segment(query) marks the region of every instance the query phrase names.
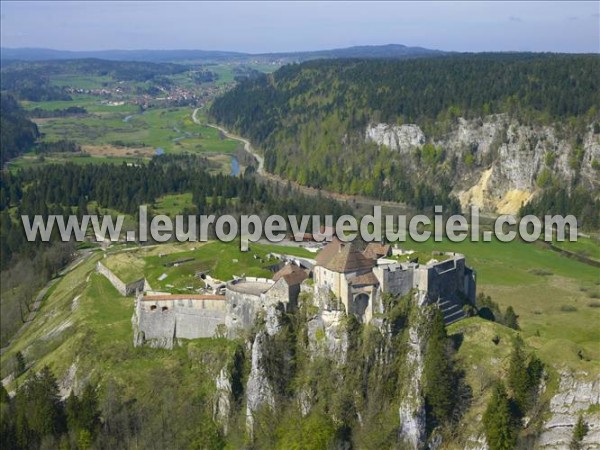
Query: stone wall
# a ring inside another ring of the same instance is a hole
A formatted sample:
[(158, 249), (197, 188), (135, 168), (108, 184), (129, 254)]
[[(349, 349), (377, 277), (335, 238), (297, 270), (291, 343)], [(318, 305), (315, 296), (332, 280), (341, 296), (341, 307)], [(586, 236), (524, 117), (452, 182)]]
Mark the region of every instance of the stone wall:
[(394, 265), (374, 267), (374, 273), (379, 281), (382, 292), (389, 293), (396, 295), (407, 295), (413, 287), (414, 283), (414, 274), (415, 264), (407, 265), (394, 264)]
[(190, 339), (212, 337), (217, 333), (218, 325), (225, 324), (226, 306), (226, 301), (224, 297), (216, 296), (204, 299), (194, 298), (185, 298), (185, 296), (172, 296), (174, 299), (166, 299), (170, 296), (160, 296), (161, 300), (149, 300), (139, 296), (136, 303), (136, 311), (134, 315), (134, 342), (136, 346), (144, 344), (157, 347), (172, 348), (174, 343), (174, 339)]
[(127, 296), (136, 294), (136, 292), (143, 292), (146, 288), (147, 283), (144, 277), (138, 280), (127, 283), (124, 282), (109, 269), (99, 261), (96, 266), (96, 271), (106, 277), (122, 296)]
[[(286, 281), (282, 278), (275, 282), (269, 279), (248, 277), (228, 284), (226, 292), (227, 304), (227, 311), (225, 324), (227, 328), (228, 336), (233, 337), (241, 330), (248, 330), (253, 326), (255, 318), (261, 311), (265, 311), (267, 307), (282, 303), (286, 310), (294, 309), (297, 302), (297, 293), (295, 301), (289, 303), (290, 288)], [(295, 288), (299, 293), (299, 285)], [(260, 292), (262, 286), (266, 289)], [(258, 288), (253, 290), (254, 285)]]
[(374, 268), (374, 273), (379, 281), (382, 292), (398, 295), (407, 295), (412, 288), (427, 293), (428, 302), (447, 299), (455, 299), (459, 294), (474, 304), (476, 292), (476, 279), (474, 271), (466, 266), (464, 256), (459, 254), (452, 254), (450, 259), (441, 262), (422, 265), (412, 263), (408, 264), (398, 264), (382, 265)]

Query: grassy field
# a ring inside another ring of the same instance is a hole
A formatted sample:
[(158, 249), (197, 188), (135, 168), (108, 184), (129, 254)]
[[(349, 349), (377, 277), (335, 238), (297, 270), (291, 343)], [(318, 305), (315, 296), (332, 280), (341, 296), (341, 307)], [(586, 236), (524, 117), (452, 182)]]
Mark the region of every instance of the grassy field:
[[(205, 243), (193, 243), (171, 244), (168, 253), (162, 251), (162, 246), (156, 247), (161, 250), (143, 248), (136, 252), (130, 254), (144, 261), (144, 274), (153, 289), (185, 293), (204, 287), (204, 283), (195, 275), (199, 272), (207, 273), (213, 277), (225, 281), (230, 280), (235, 276), (246, 276), (269, 277), (273, 274), (268, 268), (277, 263), (277, 259), (268, 259), (267, 254), (272, 252), (283, 253), (292, 253), (299, 256), (311, 257), (310, 252), (294, 247), (269, 246), (260, 244), (252, 244), (249, 252), (241, 252), (238, 242), (224, 243), (216, 241)], [(173, 266), (176, 261), (190, 260)]]
[[(443, 250), (459, 252), (467, 256), (467, 264), (476, 270), (478, 292), (485, 292), (504, 309), (511, 305), (518, 314), (523, 337), (530, 346), (537, 349), (544, 360), (557, 366), (563, 365), (580, 370), (596, 372), (600, 370), (600, 286), (600, 272), (597, 268), (560, 255), (541, 245), (521, 242), (503, 243), (495, 241), (489, 243), (479, 242), (451, 243), (447, 242), (406, 243), (406, 247), (421, 251)], [(579, 356), (582, 351), (583, 359)]]
[[(150, 109), (142, 114), (135, 114), (135, 109), (128, 108), (121, 111), (112, 110), (104, 111), (96, 111), (84, 117), (68, 117), (37, 120), (38, 126), (43, 135), (43, 140), (50, 141), (65, 139), (73, 140), (82, 145), (104, 145), (136, 147), (162, 148), (167, 153), (193, 152), (198, 153), (231, 153), (237, 150), (238, 145), (237, 141), (222, 137), (218, 131), (212, 128), (194, 124), (191, 119), (192, 108), (164, 108)], [(64, 102), (45, 102), (44, 107), (49, 109), (64, 107)], [(69, 105), (88, 106), (74, 102)], [(48, 103), (57, 103), (56, 107), (52, 108)], [(102, 109), (120, 107), (103, 106)], [(128, 150), (124, 147), (123, 152)]]
[(574, 242), (567, 241), (563, 242), (552, 242), (556, 247), (590, 258), (600, 261), (600, 240), (596, 237), (583, 237), (581, 236)]
[(122, 281), (126, 283), (138, 280), (144, 277), (145, 270), (145, 265), (144, 261), (133, 254), (133, 252), (122, 252), (117, 254), (111, 255), (101, 261), (106, 267), (119, 277)]
[(158, 214), (164, 214), (173, 217), (181, 212), (185, 207), (191, 207), (193, 206), (191, 193), (185, 193), (181, 194), (176, 194), (166, 195), (157, 199), (153, 210)]
[(90, 157), (60, 154), (53, 154), (39, 158), (37, 155), (25, 154), (13, 160), (8, 164), (9, 170), (14, 171), (23, 168), (39, 167), (50, 164), (63, 164), (67, 162), (75, 164), (124, 164), (142, 164), (150, 160), (148, 158), (138, 157), (118, 157), (108, 156), (104, 157), (98, 156)]

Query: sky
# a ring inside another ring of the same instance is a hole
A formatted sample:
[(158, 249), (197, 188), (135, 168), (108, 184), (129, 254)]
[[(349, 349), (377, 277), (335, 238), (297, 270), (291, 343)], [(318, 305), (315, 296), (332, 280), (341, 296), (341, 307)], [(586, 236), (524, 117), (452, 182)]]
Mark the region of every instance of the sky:
[(2, 47), (35, 47), (70, 50), (143, 49), (192, 49), (237, 51), (253, 53), (326, 49), (362, 45), (400, 44), (452, 51), (509, 51), (600, 52), (600, 1), (578, 2), (543, 1), (531, 2), (475, 2), (390, 2), (290, 2), (142, 2), (10, 1), (2, 0), (0, 4), (0, 38)]

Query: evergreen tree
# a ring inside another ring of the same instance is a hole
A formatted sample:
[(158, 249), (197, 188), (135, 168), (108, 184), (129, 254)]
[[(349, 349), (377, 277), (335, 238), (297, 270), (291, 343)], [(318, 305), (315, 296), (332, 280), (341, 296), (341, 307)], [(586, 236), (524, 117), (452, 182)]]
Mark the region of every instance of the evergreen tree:
[(510, 402), (504, 384), (500, 381), (494, 388), (493, 392), (483, 416), (483, 421), (485, 432), (487, 442), (490, 450), (511, 450), (515, 448), (517, 434), (516, 433), (515, 420), (512, 414)]
[(16, 431), (18, 444), (22, 447), (37, 447), (44, 437), (58, 437), (64, 430), (64, 411), (60, 401), (57, 382), (47, 365), (40, 373), (31, 375), (17, 391), (15, 398)]
[(445, 422), (452, 416), (452, 412), (455, 404), (456, 378), (448, 345), (449, 344), (444, 323), (443, 316), (440, 310), (436, 308), (431, 323), (430, 334), (427, 347), (424, 364), (424, 393), (428, 411), (436, 424), (441, 424)]
[(515, 330), (519, 330), (520, 328), (518, 324), (518, 317), (515, 312), (511, 305), (509, 306), (506, 311), (505, 315), (504, 316), (504, 322), (506, 326)]
[(581, 443), (583, 439), (587, 434), (589, 430), (589, 428), (587, 424), (584, 420), (582, 415), (580, 414), (573, 430), (573, 434), (572, 439), (570, 443), (570, 450), (578, 450), (582, 448)]
[(510, 358), (507, 379), (508, 386), (512, 392), (515, 401), (521, 414), (524, 414), (527, 409), (529, 401), (530, 384), (529, 375), (527, 371), (527, 367), (526, 356), (523, 349), (523, 342), (519, 335), (514, 342), (513, 349)]

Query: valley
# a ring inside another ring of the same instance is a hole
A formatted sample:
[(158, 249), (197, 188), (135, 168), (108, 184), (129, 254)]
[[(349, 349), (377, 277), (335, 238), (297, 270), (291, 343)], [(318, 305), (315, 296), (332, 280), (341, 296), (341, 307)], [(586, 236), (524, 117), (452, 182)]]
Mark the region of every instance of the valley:
[[(598, 91), (590, 74), (598, 65), (597, 55), (462, 55), (411, 59), (323, 59), (281, 66), (290, 56), (237, 61), (165, 62), (83, 60), (20, 62), (3, 67), (3, 119), (24, 133), (3, 133), (0, 243), (2, 247), (2, 348), (0, 376), (7, 392), (6, 411), (20, 410), (28, 395), (24, 387), (47, 366), (56, 382), (56, 404), (64, 405), (93, 388), (98, 419), (91, 428), (70, 428), (42, 434), (3, 416), (3, 434), (23, 448), (57, 447), (69, 439), (75, 448), (491, 448), (488, 417), (502, 385), (512, 406), (508, 432), (518, 448), (568, 448), (579, 419), (589, 427), (579, 444), (595, 449), (600, 435), (600, 225), (599, 204), (600, 124)], [(499, 242), (406, 241), (376, 244), (373, 259), (366, 243), (321, 245), (304, 236), (305, 242), (254, 243), (243, 253), (239, 241), (219, 242), (212, 230), (208, 242), (97, 242), (89, 231), (83, 242), (25, 242), (20, 228), (19, 215), (125, 215), (125, 230), (135, 230), (139, 205), (148, 205), (150, 216), (186, 214), (234, 215), (351, 214), (359, 218), (380, 204), (384, 214), (430, 214), (438, 204), (449, 214), (482, 207), (482, 231), (489, 231), (497, 214), (576, 214), (582, 231), (577, 242)]]

